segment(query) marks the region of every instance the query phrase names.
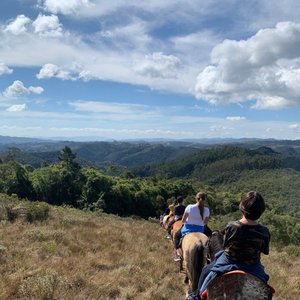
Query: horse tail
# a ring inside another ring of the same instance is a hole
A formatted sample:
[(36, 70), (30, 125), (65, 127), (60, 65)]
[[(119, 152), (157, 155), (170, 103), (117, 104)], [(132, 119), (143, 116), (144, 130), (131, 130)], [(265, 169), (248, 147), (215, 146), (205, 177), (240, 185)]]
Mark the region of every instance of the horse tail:
[(204, 252), (204, 248), (201, 244), (197, 244), (194, 250), (195, 251), (194, 255), (192, 255), (190, 262), (192, 263), (192, 267), (190, 269), (192, 273), (190, 278), (192, 278), (191, 285), (192, 290), (195, 291), (197, 290), (198, 286), (198, 282), (201, 272), (203, 265), (203, 257), (207, 257), (206, 256)]
[[(207, 237), (203, 234), (202, 240), (198, 237), (197, 241), (193, 243), (192, 247), (189, 250), (191, 251), (186, 251), (186, 254), (184, 258), (186, 265), (186, 274), (190, 281), (190, 286), (193, 292), (197, 291), (199, 278), (203, 267), (206, 263), (207, 248), (206, 247)], [(191, 234), (187, 234), (189, 235), (193, 235), (192, 232)]]

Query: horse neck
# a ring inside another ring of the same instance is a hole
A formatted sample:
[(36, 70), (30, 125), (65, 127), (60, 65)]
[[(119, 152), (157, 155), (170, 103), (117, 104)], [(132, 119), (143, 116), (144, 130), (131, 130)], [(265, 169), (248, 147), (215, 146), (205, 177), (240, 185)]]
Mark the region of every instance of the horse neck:
[(223, 249), (223, 235), (220, 231), (216, 230), (217, 231), (214, 231), (209, 239), (208, 246), (208, 250), (211, 261), (214, 259), (216, 253)]

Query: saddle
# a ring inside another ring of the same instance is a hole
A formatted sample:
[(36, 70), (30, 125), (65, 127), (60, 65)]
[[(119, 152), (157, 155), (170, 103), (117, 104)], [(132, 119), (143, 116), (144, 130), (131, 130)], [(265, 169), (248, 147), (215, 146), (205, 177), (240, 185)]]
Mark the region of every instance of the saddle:
[(240, 270), (236, 270), (224, 274), (215, 278), (209, 283), (207, 288), (201, 295), (201, 299), (206, 300), (221, 300), (225, 299), (236, 300), (268, 300), (272, 299), (272, 295), (275, 293), (275, 289), (261, 280), (255, 276)]

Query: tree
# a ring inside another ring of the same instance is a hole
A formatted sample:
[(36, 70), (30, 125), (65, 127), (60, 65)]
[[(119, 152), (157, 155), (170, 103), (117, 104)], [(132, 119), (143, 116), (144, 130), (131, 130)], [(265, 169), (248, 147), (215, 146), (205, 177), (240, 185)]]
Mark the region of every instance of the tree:
[(9, 195), (13, 194), (17, 194), (21, 198), (33, 198), (33, 188), (30, 180), (29, 179), (29, 174), (25, 167), (19, 163), (14, 161), (10, 161), (10, 162), (0, 165), (0, 190), (5, 193)]
[(80, 168), (79, 164), (75, 161), (76, 157), (76, 154), (73, 153), (70, 147), (66, 146), (62, 149), (62, 150), (58, 156), (58, 160), (65, 166), (69, 169), (76, 170), (80, 169)]
[(34, 189), (36, 194), (37, 200), (41, 200), (51, 204), (62, 204), (64, 200), (62, 196), (63, 194), (59, 169), (54, 166), (50, 167), (51, 166), (46, 166), (33, 171), (30, 176), (32, 183)]
[(104, 197), (111, 188), (113, 184), (113, 180), (109, 177), (101, 173), (97, 170), (93, 168), (84, 168), (83, 170), (84, 182), (82, 188), (82, 192), (79, 202), (78, 200), (79, 207), (84, 208), (89, 208), (94, 207), (105, 209), (104, 201)]
[(73, 206), (77, 206), (77, 203), (80, 199), (83, 181), (83, 177), (80, 166), (75, 160), (77, 155), (73, 153), (70, 147), (66, 146), (59, 154), (58, 158), (60, 162), (56, 167), (59, 171), (60, 183), (62, 187), (62, 192), (61, 196), (63, 199), (63, 203), (69, 204)]

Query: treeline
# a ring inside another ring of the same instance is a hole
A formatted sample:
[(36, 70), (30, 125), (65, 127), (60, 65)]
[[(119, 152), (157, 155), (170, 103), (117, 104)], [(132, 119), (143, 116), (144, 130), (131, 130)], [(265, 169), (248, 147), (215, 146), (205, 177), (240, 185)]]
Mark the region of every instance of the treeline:
[(58, 157), (58, 163), (48, 165), (44, 163), (42, 167), (34, 169), (30, 166), (21, 164), (15, 161), (10, 161), (0, 164), (0, 192), (10, 195), (15, 194), (21, 198), (26, 198), (35, 201), (44, 201), (50, 204), (59, 205), (68, 205), (82, 209), (100, 209), (108, 213), (112, 213), (124, 216), (136, 215), (145, 218), (150, 216), (157, 217), (166, 208), (168, 199), (170, 201), (179, 195), (189, 196), (195, 193), (192, 184), (186, 181), (174, 181), (160, 180), (155, 177), (148, 180), (141, 180), (132, 177), (130, 172), (124, 173), (124, 177), (109, 176), (105, 174), (93, 167), (81, 167), (76, 160), (76, 156), (67, 145), (60, 153)]

